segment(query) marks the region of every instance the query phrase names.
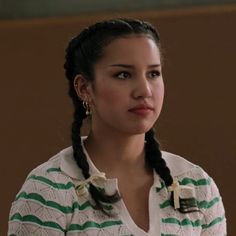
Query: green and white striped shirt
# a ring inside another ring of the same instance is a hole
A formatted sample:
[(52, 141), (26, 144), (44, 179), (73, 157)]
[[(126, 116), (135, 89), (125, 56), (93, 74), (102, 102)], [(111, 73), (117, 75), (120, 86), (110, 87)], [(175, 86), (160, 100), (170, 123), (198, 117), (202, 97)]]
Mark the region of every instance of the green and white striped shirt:
[[(170, 195), (162, 179), (154, 172), (154, 182), (149, 194), (149, 231), (145, 232), (135, 224), (122, 200), (114, 204), (107, 204), (107, 209), (113, 213), (112, 216), (108, 216), (93, 207), (93, 201), (90, 196), (84, 197), (85, 196), (78, 197), (75, 189), (79, 181), (84, 179), (80, 169), (77, 166), (73, 158), (73, 149), (70, 147), (63, 150), (46, 162), (36, 168), (30, 173), (12, 205), (10, 214), (8, 235), (27, 236), (31, 235), (38, 236), (44, 235), (57, 236), (109, 236), (178, 236), (221, 236), (226, 235), (226, 224), (224, 208), (217, 187), (214, 182), (200, 167), (193, 164), (181, 157), (167, 152), (162, 152), (163, 157), (171, 171), (172, 175), (178, 180), (180, 185), (193, 187), (191, 193), (195, 195), (200, 211), (186, 214), (183, 214), (177, 211), (171, 206), (169, 201)], [(118, 188), (117, 179), (106, 179), (103, 187), (107, 193), (113, 193)], [(89, 163), (91, 175), (99, 173), (89, 157), (84, 147), (83, 147)], [(188, 191), (182, 194), (188, 195)]]

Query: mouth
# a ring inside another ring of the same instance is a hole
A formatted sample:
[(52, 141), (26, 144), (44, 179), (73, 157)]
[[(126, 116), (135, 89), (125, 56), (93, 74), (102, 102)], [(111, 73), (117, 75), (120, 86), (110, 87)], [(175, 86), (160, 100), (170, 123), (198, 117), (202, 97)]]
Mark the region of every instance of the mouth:
[(148, 105), (144, 104), (146, 105), (139, 105), (132, 108), (128, 110), (129, 112), (139, 115), (144, 116), (148, 115), (154, 111), (154, 108), (152, 106)]

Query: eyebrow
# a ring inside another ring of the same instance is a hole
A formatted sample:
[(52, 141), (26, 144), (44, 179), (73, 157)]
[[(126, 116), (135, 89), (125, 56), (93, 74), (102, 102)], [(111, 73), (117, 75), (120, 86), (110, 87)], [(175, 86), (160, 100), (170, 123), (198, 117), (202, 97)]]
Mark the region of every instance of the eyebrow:
[[(123, 64), (113, 64), (109, 66), (114, 67), (119, 67), (130, 68), (134, 68), (134, 66), (133, 65)], [(148, 65), (148, 68), (160, 67), (162, 65), (158, 64), (154, 64), (152, 65)]]

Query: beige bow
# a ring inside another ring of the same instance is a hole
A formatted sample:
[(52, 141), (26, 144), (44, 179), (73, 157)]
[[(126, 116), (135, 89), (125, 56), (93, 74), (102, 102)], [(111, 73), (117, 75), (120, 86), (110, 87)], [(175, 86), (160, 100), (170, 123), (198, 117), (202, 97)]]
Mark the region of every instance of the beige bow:
[(103, 185), (106, 179), (105, 175), (106, 174), (102, 172), (94, 175), (92, 175), (88, 178), (84, 180), (78, 182), (76, 189), (77, 191), (77, 195), (80, 196), (87, 196), (88, 194), (88, 188), (89, 184), (92, 184), (97, 187), (101, 187), (101, 185)]

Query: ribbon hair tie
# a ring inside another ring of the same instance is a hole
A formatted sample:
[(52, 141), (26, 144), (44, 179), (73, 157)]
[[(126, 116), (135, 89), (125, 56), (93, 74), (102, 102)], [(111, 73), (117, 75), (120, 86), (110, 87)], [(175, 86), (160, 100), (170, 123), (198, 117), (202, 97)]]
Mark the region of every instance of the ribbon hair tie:
[(104, 183), (106, 179), (105, 175), (106, 174), (102, 172), (97, 174), (92, 175), (88, 178), (84, 180), (78, 182), (77, 186), (76, 187), (76, 191), (78, 196), (83, 196), (88, 195), (88, 190), (89, 184), (92, 184), (97, 187), (101, 187)]

